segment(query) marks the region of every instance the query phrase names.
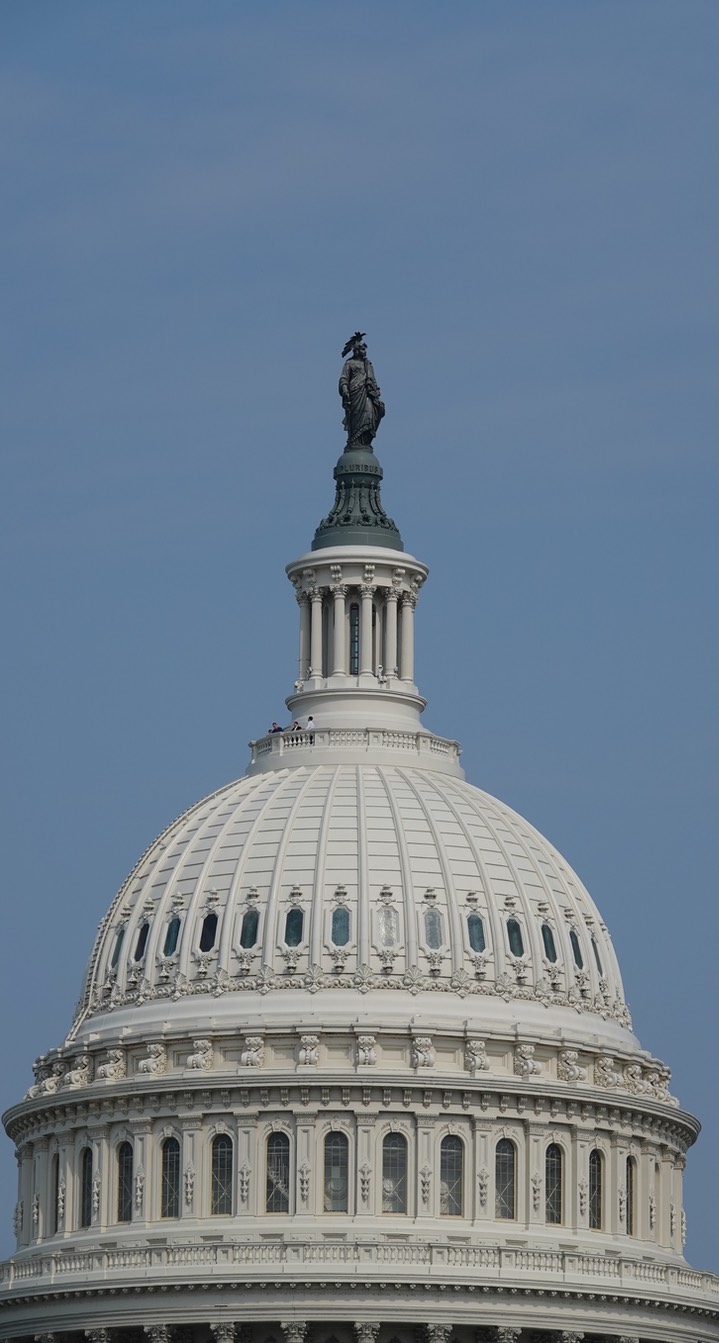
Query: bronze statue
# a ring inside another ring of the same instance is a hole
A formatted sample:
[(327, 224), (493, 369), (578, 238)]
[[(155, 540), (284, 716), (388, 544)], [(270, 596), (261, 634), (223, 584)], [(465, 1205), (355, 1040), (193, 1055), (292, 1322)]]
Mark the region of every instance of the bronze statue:
[(358, 331), (347, 341), (342, 352), (343, 359), (351, 352), (343, 367), (339, 382), (339, 392), (345, 412), (343, 426), (347, 432), (347, 449), (363, 447), (370, 450), (380, 422), (385, 414), (385, 408), (371, 362), (367, 359), (367, 347), (364, 341), (364, 334)]

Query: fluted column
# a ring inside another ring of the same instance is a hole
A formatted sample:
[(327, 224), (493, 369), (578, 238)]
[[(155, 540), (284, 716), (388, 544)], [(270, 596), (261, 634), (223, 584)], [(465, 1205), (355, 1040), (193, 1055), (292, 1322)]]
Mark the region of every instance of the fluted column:
[(298, 678), (301, 682), (307, 677), (310, 661), (310, 602), (307, 593), (303, 591), (297, 591), (296, 598), (299, 606), (300, 614), (298, 658)]
[(321, 589), (314, 588), (310, 591), (311, 611), (310, 642), (310, 673), (312, 677), (321, 677), (323, 673), (322, 642), (322, 603), (323, 599)]
[(361, 605), (360, 616), (360, 627), (359, 674), (372, 673), (373, 669), (372, 662), (372, 633), (373, 597), (376, 587), (370, 583), (365, 583), (360, 586)]
[(405, 592), (402, 597), (401, 647), (400, 676), (402, 680), (414, 683), (414, 612), (416, 604), (416, 594)]
[(332, 668), (332, 675), (346, 674), (345, 651), (346, 638), (345, 621), (345, 602), (348, 590), (347, 586), (338, 583), (331, 586), (334, 603), (333, 649)]
[(387, 592), (385, 614), (385, 638), (384, 661), (385, 673), (389, 676), (396, 676), (398, 672), (398, 611), (399, 593), (397, 588), (394, 587)]

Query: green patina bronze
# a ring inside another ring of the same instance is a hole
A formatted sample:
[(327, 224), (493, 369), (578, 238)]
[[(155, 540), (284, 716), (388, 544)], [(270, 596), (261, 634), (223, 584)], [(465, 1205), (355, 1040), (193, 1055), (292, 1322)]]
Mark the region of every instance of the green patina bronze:
[(402, 540), (396, 525), (384, 512), (380, 496), (382, 469), (372, 449), (372, 442), (386, 411), (361, 332), (357, 332), (344, 346), (343, 357), (349, 354), (340, 375), (339, 389), (344, 411), (343, 426), (347, 432), (347, 445), (334, 470), (336, 493), (333, 507), (317, 528), (311, 550), (340, 545), (367, 544), (403, 550)]

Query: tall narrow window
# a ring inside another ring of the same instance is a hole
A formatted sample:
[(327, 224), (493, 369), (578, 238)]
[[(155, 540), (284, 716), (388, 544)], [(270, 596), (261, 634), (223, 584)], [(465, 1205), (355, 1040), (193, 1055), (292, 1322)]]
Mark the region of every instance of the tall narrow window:
[(602, 1228), (603, 1178), (603, 1163), (601, 1153), (595, 1149), (590, 1152), (589, 1161), (589, 1228), (598, 1230)]
[(302, 941), (304, 915), (301, 909), (294, 907), (287, 912), (285, 928), (285, 942), (287, 946), (292, 947), (298, 946)]
[(179, 916), (174, 916), (170, 921), (167, 928), (163, 948), (163, 954), (166, 956), (172, 955), (175, 951), (177, 947), (181, 923)]
[(380, 940), (383, 946), (387, 947), (391, 947), (397, 944), (399, 936), (399, 926), (398, 915), (396, 909), (389, 905), (385, 905), (380, 909), (378, 919)]
[(332, 941), (335, 946), (345, 946), (349, 942), (350, 936), (350, 914), (348, 909), (342, 906), (338, 906), (333, 912), (332, 917)]
[(562, 1218), (563, 1188), (563, 1158), (562, 1151), (559, 1145), (552, 1143), (547, 1148), (545, 1158), (545, 1221), (550, 1224), (561, 1224)]
[(85, 1228), (91, 1226), (92, 1214), (93, 1176), (93, 1156), (91, 1147), (85, 1147), (80, 1154), (80, 1185), (79, 1218), (80, 1227)]
[(448, 1136), (442, 1140), (440, 1151), (440, 1214), (448, 1216), (462, 1216), (463, 1208), (463, 1145), (461, 1139), (455, 1136)]
[(552, 929), (548, 924), (544, 923), (541, 929), (542, 937), (546, 958), (552, 963), (556, 963), (557, 959), (557, 953)]
[(575, 964), (578, 969), (583, 969), (583, 959), (579, 942), (578, 936), (575, 930), (571, 928), (569, 936)]
[(252, 948), (256, 945), (259, 919), (259, 914), (257, 909), (250, 909), (245, 912), (242, 921), (240, 939), (241, 948), (248, 949)]
[(203, 921), (200, 942), (200, 951), (207, 952), (213, 948), (215, 941), (217, 931), (218, 917), (216, 913), (212, 912), (207, 914)]
[(659, 1164), (655, 1162), (654, 1173), (654, 1235), (656, 1240), (661, 1242), (663, 1219), (661, 1195), (661, 1172)]
[(58, 1211), (59, 1187), (59, 1156), (56, 1152), (52, 1157), (51, 1164), (51, 1179), (50, 1183), (51, 1193), (51, 1206), (49, 1210), (49, 1215), (50, 1235), (56, 1234), (59, 1228)]
[(180, 1214), (180, 1148), (179, 1141), (173, 1137), (169, 1137), (162, 1143), (161, 1176), (161, 1218), (178, 1218)]
[(233, 1146), (231, 1138), (226, 1134), (219, 1134), (213, 1139), (211, 1151), (211, 1215), (231, 1215), (233, 1199)]
[(516, 1151), (514, 1143), (507, 1139), (502, 1139), (497, 1143), (495, 1157), (495, 1216), (499, 1219), (506, 1219), (513, 1220), (516, 1216)]
[(145, 952), (150, 926), (149, 922), (145, 921), (139, 930), (134, 953), (134, 959), (136, 962), (141, 960)]
[(290, 1141), (286, 1134), (275, 1132), (268, 1137), (267, 1145), (266, 1212), (271, 1213), (288, 1213), (290, 1204)]
[(117, 967), (119, 962), (120, 954), (124, 939), (125, 933), (125, 928), (123, 927), (118, 930), (110, 964), (110, 968), (114, 971)]
[(600, 977), (603, 977), (603, 969), (596, 940), (592, 935), (591, 943), (597, 968)]
[(626, 1160), (626, 1224), (627, 1234), (631, 1236), (635, 1235), (635, 1160), (631, 1157)]
[(357, 675), (359, 672), (359, 634), (360, 612), (359, 604), (353, 601), (349, 608), (349, 671), (351, 675)]
[(437, 950), (442, 946), (443, 939), (442, 918), (438, 910), (431, 908), (425, 911), (424, 917), (426, 942), (430, 949)]
[(390, 1133), (383, 1140), (382, 1188), (382, 1212), (406, 1214), (407, 1210), (407, 1141), (402, 1134)]
[(342, 1133), (336, 1132), (326, 1135), (324, 1147), (324, 1211), (332, 1213), (348, 1212), (349, 1165), (349, 1144), (347, 1136)]
[(507, 922), (507, 930), (510, 949), (511, 953), (516, 956), (522, 956), (524, 952), (522, 933), (519, 923), (516, 919), (510, 918)]
[(467, 918), (468, 937), (471, 949), (476, 952), (480, 953), (484, 951), (486, 946), (483, 923), (481, 917), (475, 913), (471, 913)]
[(130, 1222), (132, 1218), (133, 1178), (133, 1152), (132, 1145), (128, 1142), (123, 1142), (118, 1149), (117, 1156), (117, 1222)]

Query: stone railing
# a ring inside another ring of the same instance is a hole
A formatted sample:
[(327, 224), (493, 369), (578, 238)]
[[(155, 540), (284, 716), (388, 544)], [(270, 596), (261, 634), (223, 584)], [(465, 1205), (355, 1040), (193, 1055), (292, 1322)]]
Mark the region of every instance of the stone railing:
[(270, 763), (279, 765), (285, 757), (288, 763), (299, 756), (308, 755), (310, 751), (319, 756), (320, 752), (350, 749), (366, 753), (389, 750), (400, 751), (404, 754), (415, 754), (426, 763), (439, 760), (456, 765), (460, 755), (459, 743), (424, 732), (405, 732), (376, 728), (316, 728), (313, 732), (288, 730), (271, 733), (249, 743), (252, 754), (249, 768)]
[(466, 1269), (481, 1270), (485, 1282), (524, 1284), (541, 1274), (542, 1285), (620, 1288), (643, 1294), (648, 1288), (652, 1297), (704, 1296), (708, 1305), (719, 1305), (719, 1278), (710, 1273), (622, 1256), (507, 1248), (426, 1241), (333, 1241), (232, 1241), (228, 1239), (212, 1243), (63, 1250), (7, 1261), (0, 1265), (0, 1294), (9, 1300), (16, 1291), (66, 1288), (76, 1293), (84, 1285), (106, 1283), (118, 1286), (141, 1279), (145, 1282), (169, 1277), (179, 1282), (204, 1278), (210, 1268), (214, 1280), (235, 1275), (239, 1266), (246, 1280), (263, 1280), (263, 1270), (282, 1268), (283, 1278), (294, 1273), (305, 1278), (315, 1270), (320, 1277), (332, 1267), (346, 1277), (383, 1280), (390, 1266), (397, 1281), (417, 1279), (466, 1283)]

